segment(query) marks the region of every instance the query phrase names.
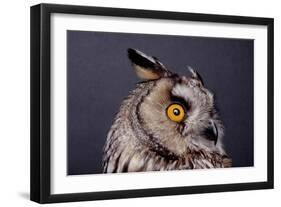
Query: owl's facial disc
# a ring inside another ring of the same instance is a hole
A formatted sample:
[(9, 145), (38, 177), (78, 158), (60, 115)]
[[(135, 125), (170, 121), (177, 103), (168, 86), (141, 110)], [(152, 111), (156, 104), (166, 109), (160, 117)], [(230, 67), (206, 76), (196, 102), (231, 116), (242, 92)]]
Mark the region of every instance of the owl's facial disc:
[(200, 141), (216, 145), (218, 141), (218, 126), (217, 126), (213, 116), (214, 116), (213, 104), (214, 102), (212, 93), (203, 86), (202, 81), (198, 81), (192, 78), (190, 79), (183, 76), (180, 80), (175, 83), (171, 92), (171, 100), (172, 104), (169, 105), (168, 109), (176, 103), (180, 103), (184, 110), (184, 118), (180, 119), (181, 120), (171, 118), (167, 112), (167, 115), (171, 121), (175, 121), (178, 125), (178, 130), (182, 135), (183, 138), (192, 139), (192, 140), (203, 139)]

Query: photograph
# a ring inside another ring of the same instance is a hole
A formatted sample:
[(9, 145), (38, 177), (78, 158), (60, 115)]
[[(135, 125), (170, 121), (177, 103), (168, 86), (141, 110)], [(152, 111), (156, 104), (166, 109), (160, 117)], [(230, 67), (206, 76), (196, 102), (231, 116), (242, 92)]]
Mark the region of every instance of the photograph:
[(35, 0), (27, 1), (1, 1), (1, 68), (0, 72), (1, 98), (1, 173), (1, 195), (0, 206), (37, 207), (42, 204), (52, 207), (151, 207), (201, 206), (208, 207), (267, 206), (271, 203), (281, 203), (281, 181), (278, 177), (281, 172), (280, 156), (281, 134), (281, 110), (277, 107), (281, 106), (281, 63), (280, 55), (281, 15), (279, 2), (234, 0), (230, 1), (215, 0), (181, 1), (124, 0), (92, 1)]
[(254, 39), (217, 38), (186, 36), (123, 33), (67, 30), (67, 165), (68, 175), (157, 171), (205, 169), (253, 166), (254, 161), (253, 148), (254, 144), (253, 137), (253, 91)]
[(273, 18), (229, 15), (102, 7), (75, 5), (39, 4), (31, 7), (31, 70), (30, 77), (31, 81), (30, 192), (30, 199), (39, 203), (49, 203), (176, 195), (250, 190), (259, 189), (272, 189), (274, 181), (273, 168)]

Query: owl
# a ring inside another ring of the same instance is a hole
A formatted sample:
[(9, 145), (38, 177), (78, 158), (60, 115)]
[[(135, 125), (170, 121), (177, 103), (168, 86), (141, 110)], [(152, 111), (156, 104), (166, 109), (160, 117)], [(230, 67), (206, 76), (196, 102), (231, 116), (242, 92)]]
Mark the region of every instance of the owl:
[(137, 84), (135, 88), (122, 103), (120, 108), (109, 131), (104, 148), (103, 163), (103, 173), (131, 172), (154, 171), (217, 168), (231, 167), (232, 163), (225, 151), (223, 143), (224, 129), (223, 124), (219, 117), (215, 107), (214, 94), (204, 86), (204, 82), (199, 73), (189, 67), (190, 76), (180, 76), (170, 70), (157, 59), (153, 56), (149, 56), (140, 51), (130, 48), (128, 51), (128, 56), (137, 75), (142, 81)]

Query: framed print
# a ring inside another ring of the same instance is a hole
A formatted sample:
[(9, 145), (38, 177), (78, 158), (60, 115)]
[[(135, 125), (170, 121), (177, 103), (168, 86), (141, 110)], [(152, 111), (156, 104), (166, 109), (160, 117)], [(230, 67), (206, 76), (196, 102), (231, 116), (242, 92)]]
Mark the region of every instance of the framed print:
[(31, 7), (31, 200), (42, 203), (94, 200), (231, 191), (273, 188), (273, 19), (267, 18), (202, 14), (80, 6), (42, 4)]

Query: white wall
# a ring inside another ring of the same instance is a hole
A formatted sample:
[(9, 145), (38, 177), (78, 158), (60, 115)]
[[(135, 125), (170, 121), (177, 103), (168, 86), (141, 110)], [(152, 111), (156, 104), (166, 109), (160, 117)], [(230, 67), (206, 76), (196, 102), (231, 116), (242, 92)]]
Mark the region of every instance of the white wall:
[[(175, 0), (171, 1), (133, 0), (119, 0), (96, 1), (92, 0), (48, 1), (39, 1), (35, 0), (27, 1), (10, 1), (6, 0), (1, 2), (1, 17), (0, 50), (1, 54), (0, 65), (0, 136), (1, 141), (0, 150), (1, 163), (0, 184), (0, 202), (1, 206), (35, 206), (36, 204), (28, 200), (29, 194), (29, 78), (29, 6), (39, 3), (60, 3), (88, 5), (132, 8), (206, 13), (212, 13), (236, 15), (254, 16), (275, 17), (275, 57), (280, 57), (281, 17), (280, 6), (277, 1), (257, 1), (235, 0), (228, 1), (222, 0), (202, 0), (190, 1), (186, 0), (180, 1)], [(280, 58), (275, 58), (275, 164), (275, 190), (266, 190), (242, 192), (219, 193), (163, 197), (130, 199), (76, 203), (55, 204), (54, 206), (109, 206), (114, 205), (119, 206), (146, 205), (169, 206), (177, 204), (195, 205), (200, 206), (224, 206), (251, 205), (255, 204), (260, 205), (265, 205), (270, 202), (281, 203), (280, 176), (280, 161), (281, 155), (279, 150), (281, 130), (280, 124), (281, 113), (280, 109), (281, 101), (280, 93), (281, 85)]]

